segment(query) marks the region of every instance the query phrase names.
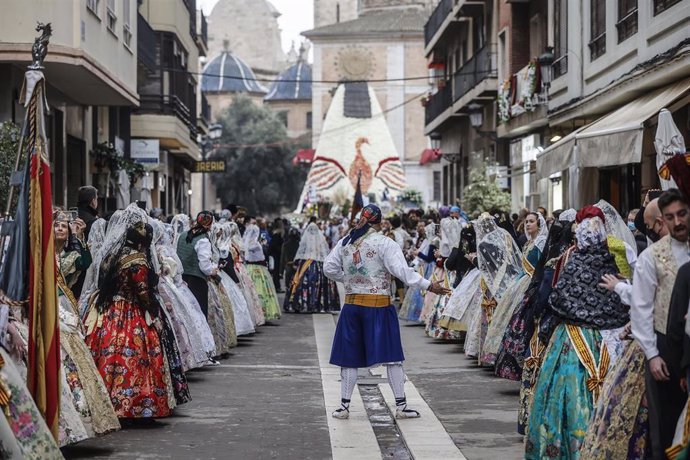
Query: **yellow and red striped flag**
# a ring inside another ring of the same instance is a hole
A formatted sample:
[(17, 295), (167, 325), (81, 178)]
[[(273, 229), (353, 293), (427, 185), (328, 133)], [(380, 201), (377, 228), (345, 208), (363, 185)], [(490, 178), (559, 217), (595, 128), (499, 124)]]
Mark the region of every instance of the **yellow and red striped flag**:
[(32, 48), (33, 61), (26, 72), (20, 98), (26, 109), (20, 145), (20, 157), (25, 156), (23, 176), (14, 220), (9, 220), (2, 225), (9, 224), (10, 241), (0, 268), (0, 294), (4, 294), (7, 300), (26, 307), (29, 328), (27, 370), (27, 386), (55, 439), (58, 440), (58, 429), (60, 393), (60, 374), (61, 366), (55, 249), (52, 216), (52, 193), (50, 163), (47, 157), (46, 114), (48, 108), (42, 62), (46, 55), (49, 41), (52, 32), (51, 25), (39, 23), (35, 30), (43, 33), (36, 39)]
[(60, 351), (58, 305), (56, 283), (56, 267), (52, 213), (52, 193), (50, 165), (46, 153), (46, 138), (44, 130), (45, 81), (41, 72), (29, 71), (35, 78), (33, 91), (26, 91), (29, 98), (26, 132), (29, 157), (28, 237), (29, 273), (28, 312), (29, 326), (28, 369), (27, 386), (54, 437), (58, 440), (58, 414), (60, 398), (60, 370), (61, 362)]

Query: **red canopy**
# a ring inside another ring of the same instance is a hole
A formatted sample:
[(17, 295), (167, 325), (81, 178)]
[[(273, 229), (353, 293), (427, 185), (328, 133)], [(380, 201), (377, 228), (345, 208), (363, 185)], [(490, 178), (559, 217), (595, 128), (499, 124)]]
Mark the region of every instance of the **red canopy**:
[(315, 149), (300, 149), (297, 153), (293, 159), (293, 165), (297, 165), (302, 164), (308, 165), (312, 163), (315, 153)]
[(433, 162), (441, 158), (441, 153), (440, 149), (425, 149), (422, 154), (419, 164), (424, 165), (428, 163)]

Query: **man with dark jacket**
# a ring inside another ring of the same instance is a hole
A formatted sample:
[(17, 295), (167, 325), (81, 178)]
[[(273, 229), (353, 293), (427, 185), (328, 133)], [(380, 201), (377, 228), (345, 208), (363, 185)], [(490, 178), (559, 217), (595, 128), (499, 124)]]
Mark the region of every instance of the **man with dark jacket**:
[[(84, 222), (86, 226), (83, 233), (83, 242), (88, 243), (89, 234), (92, 225), (99, 217), (97, 209), (98, 207), (98, 192), (96, 188), (92, 186), (83, 186), (78, 189), (78, 199), (77, 203), (78, 217)], [(72, 292), (77, 298), (80, 296), (86, 276), (86, 270), (83, 270), (72, 287)]]
[(86, 228), (84, 234), (85, 241), (88, 241), (90, 230), (93, 223), (99, 218), (98, 211), (98, 190), (92, 186), (83, 186), (78, 189), (78, 198), (77, 205), (79, 218), (86, 224)]

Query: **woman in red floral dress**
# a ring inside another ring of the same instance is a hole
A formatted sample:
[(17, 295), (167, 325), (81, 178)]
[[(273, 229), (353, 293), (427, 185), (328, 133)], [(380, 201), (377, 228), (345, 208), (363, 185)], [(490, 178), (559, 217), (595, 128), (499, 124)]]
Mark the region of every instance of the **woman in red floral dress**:
[(90, 348), (98, 369), (103, 378), (118, 417), (126, 418), (164, 417), (171, 414), (170, 397), (166, 380), (164, 352), (159, 334), (162, 329), (159, 306), (154, 294), (157, 281), (146, 255), (152, 239), (152, 227), (144, 222), (136, 222), (127, 229), (125, 242), (121, 250), (105, 259), (101, 269), (101, 290), (98, 296), (96, 308), (91, 311), (98, 317), (86, 320), (89, 329), (86, 341)]

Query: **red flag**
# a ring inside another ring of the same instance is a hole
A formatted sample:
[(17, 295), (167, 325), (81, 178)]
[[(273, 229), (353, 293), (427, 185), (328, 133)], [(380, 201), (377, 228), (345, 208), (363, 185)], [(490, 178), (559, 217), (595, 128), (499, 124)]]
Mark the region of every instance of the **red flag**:
[(25, 89), (29, 98), (26, 130), (30, 172), (29, 179), (29, 290), (28, 303), (29, 335), (27, 386), (54, 437), (58, 440), (58, 413), (60, 397), (60, 368), (61, 364), (60, 351), (58, 305), (56, 283), (56, 267), (52, 213), (52, 194), (50, 165), (47, 157), (46, 139), (44, 130), (45, 91), (43, 74), (38, 71), (28, 71)]

